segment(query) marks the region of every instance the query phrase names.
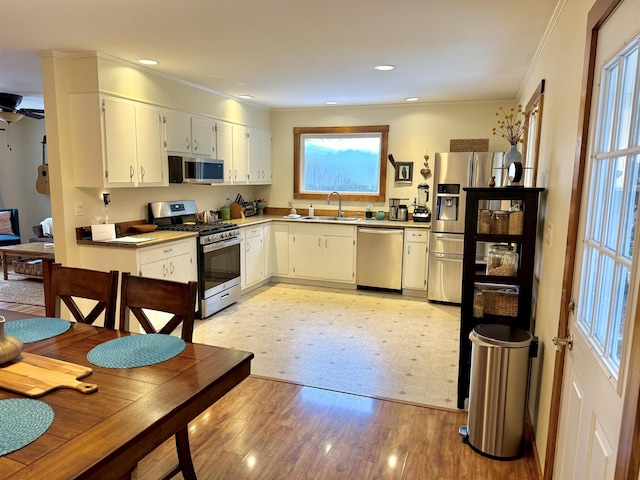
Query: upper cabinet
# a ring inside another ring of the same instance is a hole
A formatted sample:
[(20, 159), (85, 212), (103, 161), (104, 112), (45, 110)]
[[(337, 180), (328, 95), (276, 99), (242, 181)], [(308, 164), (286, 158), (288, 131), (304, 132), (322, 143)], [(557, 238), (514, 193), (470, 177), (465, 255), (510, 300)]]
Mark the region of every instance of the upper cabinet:
[(266, 130), (238, 125), (233, 125), (232, 130), (233, 156), (233, 160), (227, 169), (227, 183), (242, 184), (269, 184), (272, 182), (271, 163), (271, 132)]
[(166, 148), (168, 152), (175, 153), (192, 155), (210, 158), (217, 158), (216, 131), (216, 122), (214, 119), (173, 110), (166, 110)]
[(248, 153), (249, 183), (268, 184), (272, 183), (271, 162), (271, 153), (272, 139), (270, 131), (254, 128), (248, 128), (248, 144), (249, 142)]
[(69, 95), (71, 144), (75, 185), (83, 187), (122, 187), (167, 185), (167, 156), (164, 147), (164, 127), (162, 109), (141, 103), (93, 93)]
[(227, 183), (240, 184), (247, 184), (249, 175), (248, 170), (248, 127), (233, 124), (232, 129), (232, 160), (227, 166), (225, 161), (225, 167), (228, 172)]

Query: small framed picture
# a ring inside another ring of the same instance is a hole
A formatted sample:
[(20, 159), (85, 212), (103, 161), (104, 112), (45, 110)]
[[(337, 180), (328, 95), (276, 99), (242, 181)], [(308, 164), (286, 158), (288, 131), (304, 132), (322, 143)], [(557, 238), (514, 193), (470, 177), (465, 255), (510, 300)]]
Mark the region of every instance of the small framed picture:
[(413, 175), (413, 162), (396, 162), (395, 169), (395, 183), (404, 183), (411, 184)]

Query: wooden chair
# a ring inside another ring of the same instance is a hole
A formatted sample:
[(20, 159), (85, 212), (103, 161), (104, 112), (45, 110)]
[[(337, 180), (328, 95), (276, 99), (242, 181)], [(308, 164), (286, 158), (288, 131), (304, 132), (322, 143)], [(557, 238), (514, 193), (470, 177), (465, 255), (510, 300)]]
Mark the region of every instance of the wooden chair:
[[(132, 313), (146, 333), (155, 333), (170, 334), (182, 323), (182, 329), (181, 338), (188, 342), (192, 342), (195, 313), (195, 306), (197, 291), (197, 282), (184, 283), (160, 279), (134, 276), (127, 272), (122, 272), (120, 303), (120, 320), (119, 329), (124, 330), (129, 330), (129, 320)], [(156, 328), (150, 320), (143, 309), (169, 313), (173, 315), (163, 326)]]
[[(195, 313), (195, 305), (197, 293), (197, 282), (182, 283), (173, 281), (134, 276), (127, 272), (123, 272), (122, 276), (120, 300), (120, 318), (119, 329), (128, 330), (131, 313), (147, 333), (171, 334), (182, 323), (181, 338), (187, 342), (192, 342)], [(171, 478), (181, 471), (186, 480), (196, 479), (195, 469), (192, 462), (189, 443), (188, 426), (184, 426), (175, 435), (176, 448), (178, 456), (178, 465), (163, 477), (163, 479)], [(173, 315), (162, 327), (155, 327), (143, 309), (169, 313)]]
[[(60, 264), (49, 261), (43, 261), (43, 278), (45, 294), (45, 314), (49, 317), (58, 317), (60, 313), (61, 301), (65, 304), (77, 322), (91, 324), (104, 312), (104, 327), (115, 329), (116, 302), (118, 289), (118, 281), (119, 271), (106, 272), (72, 267), (65, 267)], [(86, 316), (82, 313), (75, 300), (80, 298), (94, 300), (96, 304)]]

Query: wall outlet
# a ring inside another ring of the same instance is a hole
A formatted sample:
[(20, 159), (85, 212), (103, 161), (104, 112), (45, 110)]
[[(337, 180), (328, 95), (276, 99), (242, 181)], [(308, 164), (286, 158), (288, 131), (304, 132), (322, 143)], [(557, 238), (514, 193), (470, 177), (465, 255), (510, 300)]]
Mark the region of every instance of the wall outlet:
[(83, 216), (83, 203), (80, 201), (76, 201), (75, 204), (75, 216)]
[(552, 226), (549, 222), (545, 222), (544, 231), (544, 237), (543, 237), (545, 245), (551, 246), (552, 236)]

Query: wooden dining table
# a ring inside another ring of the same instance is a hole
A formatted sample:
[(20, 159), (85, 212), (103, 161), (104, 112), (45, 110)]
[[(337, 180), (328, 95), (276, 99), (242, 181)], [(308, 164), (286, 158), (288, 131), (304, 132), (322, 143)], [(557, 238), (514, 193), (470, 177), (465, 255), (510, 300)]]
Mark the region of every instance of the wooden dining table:
[[(250, 374), (250, 365), (254, 355), (249, 352), (195, 343), (187, 343), (186, 347), (179, 355), (160, 363), (143, 367), (119, 369), (104, 368), (91, 364), (87, 359), (87, 353), (100, 343), (132, 334), (74, 322), (69, 330), (55, 337), (25, 345), (24, 351), (89, 367), (93, 372), (81, 381), (97, 384), (98, 390), (92, 394), (64, 388), (59, 389), (38, 398), (52, 407), (55, 413), (53, 423), (46, 432), (32, 443), (0, 458), (0, 479), (74, 479), (78, 478), (107, 479), (127, 478), (139, 461), (232, 389)], [(0, 309), (0, 313), (8, 321), (34, 316)], [(18, 394), (4, 390), (0, 384), (0, 399), (23, 398)]]

